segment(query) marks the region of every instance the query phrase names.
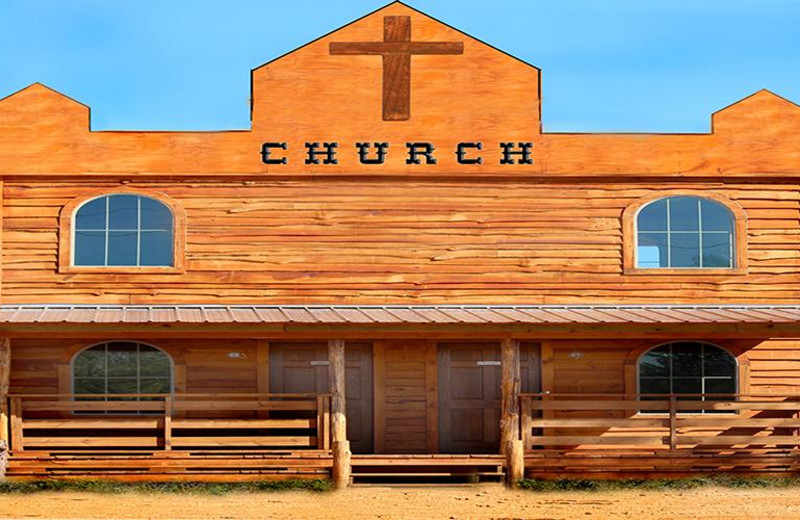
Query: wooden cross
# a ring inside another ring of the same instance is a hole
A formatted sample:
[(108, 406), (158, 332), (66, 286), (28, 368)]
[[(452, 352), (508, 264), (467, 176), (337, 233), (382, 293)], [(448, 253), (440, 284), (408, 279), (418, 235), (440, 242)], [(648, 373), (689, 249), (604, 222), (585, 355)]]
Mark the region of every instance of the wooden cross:
[(382, 42), (331, 42), (329, 51), (333, 55), (380, 55), (383, 59), (383, 121), (403, 121), (410, 119), (410, 99), (411, 55), (450, 55), (463, 54), (463, 42), (411, 42), (411, 21), (409, 16), (385, 16), (384, 21), (384, 38)]

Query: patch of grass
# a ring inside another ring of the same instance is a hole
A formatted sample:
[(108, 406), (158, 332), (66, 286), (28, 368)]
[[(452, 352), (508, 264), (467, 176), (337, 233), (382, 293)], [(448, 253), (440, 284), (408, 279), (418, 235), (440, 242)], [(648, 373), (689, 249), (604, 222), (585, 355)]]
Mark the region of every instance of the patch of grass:
[(320, 492), (331, 490), (333, 486), (329, 480), (311, 480), (261, 481), (228, 483), (186, 482), (152, 482), (130, 483), (102, 480), (71, 481), (67, 480), (44, 480), (13, 482), (0, 482), (0, 493), (32, 493), (39, 492), (62, 491), (101, 493), (116, 493), (135, 492), (152, 494), (159, 493), (179, 493), (212, 494), (218, 495), (235, 492), (259, 492), (293, 490), (306, 490)]
[(733, 475), (717, 475), (675, 479), (627, 479), (613, 480), (567, 479), (549, 480), (537, 479), (523, 479), (519, 481), (519, 487), (526, 490), (543, 492), (554, 491), (605, 491), (628, 490), (685, 490), (713, 486), (729, 488), (775, 488), (800, 487), (800, 477), (745, 477)]

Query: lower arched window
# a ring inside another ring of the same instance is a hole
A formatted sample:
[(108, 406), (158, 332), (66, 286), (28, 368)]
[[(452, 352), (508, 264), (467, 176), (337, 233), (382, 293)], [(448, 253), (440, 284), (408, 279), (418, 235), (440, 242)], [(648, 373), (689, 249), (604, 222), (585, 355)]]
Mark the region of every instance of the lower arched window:
[[(734, 356), (726, 350), (708, 343), (688, 341), (678, 341), (669, 343), (653, 348), (641, 356), (638, 361), (639, 393), (644, 394), (698, 394), (690, 399), (705, 400), (725, 400), (724, 394), (735, 394), (737, 390), (737, 364)], [(709, 396), (703, 394), (718, 394)]]
[(114, 394), (163, 394), (172, 392), (173, 371), (171, 358), (163, 351), (151, 345), (130, 341), (110, 341), (91, 346), (77, 353), (72, 362), (73, 394), (102, 394), (110, 396)]

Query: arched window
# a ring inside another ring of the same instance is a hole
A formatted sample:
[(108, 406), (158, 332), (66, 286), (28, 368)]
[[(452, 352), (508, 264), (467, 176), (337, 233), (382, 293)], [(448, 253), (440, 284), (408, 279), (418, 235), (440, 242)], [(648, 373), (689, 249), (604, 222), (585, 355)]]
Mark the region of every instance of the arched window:
[(636, 268), (736, 268), (735, 235), (736, 223), (733, 213), (722, 203), (706, 198), (695, 196), (675, 196), (655, 200), (642, 207), (636, 215)]
[[(735, 394), (737, 390), (737, 365), (734, 356), (726, 350), (711, 344), (701, 342), (679, 341), (662, 345), (649, 350), (638, 359), (639, 393), (644, 394)], [(712, 397), (707, 400), (720, 400)]]
[(73, 223), (72, 265), (100, 267), (116, 266), (155, 267), (174, 267), (174, 244), (175, 220), (172, 212), (168, 206), (156, 199), (140, 195), (124, 193), (101, 196), (90, 200), (79, 206), (75, 212)]
[(171, 357), (163, 351), (153, 346), (138, 342), (126, 341), (112, 341), (98, 344), (87, 348), (76, 354), (72, 362), (73, 394), (117, 394), (121, 393), (160, 394), (172, 392), (173, 368)]

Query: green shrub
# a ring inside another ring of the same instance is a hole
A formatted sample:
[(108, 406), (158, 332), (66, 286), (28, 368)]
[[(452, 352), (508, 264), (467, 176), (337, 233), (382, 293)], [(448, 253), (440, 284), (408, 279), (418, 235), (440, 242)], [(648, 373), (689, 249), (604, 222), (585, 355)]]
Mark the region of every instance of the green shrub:
[(189, 482), (153, 482), (129, 483), (106, 480), (39, 480), (14, 482), (10, 481), (0, 482), (0, 493), (27, 493), (57, 491), (64, 491), (100, 493), (112, 493), (135, 492), (152, 494), (165, 493), (225, 494), (235, 492), (257, 492), (291, 490), (306, 490), (320, 492), (331, 490), (332, 486), (329, 480), (320, 479), (314, 480), (262, 481), (227, 483)]
[(519, 487), (526, 490), (543, 492), (554, 491), (603, 491), (626, 490), (684, 490), (712, 486), (733, 488), (800, 487), (800, 477), (747, 477), (725, 474), (710, 476), (701, 476), (689, 478), (663, 479), (630, 479), (608, 480), (576, 479), (559, 479), (555, 480), (535, 479), (523, 479), (519, 481)]

